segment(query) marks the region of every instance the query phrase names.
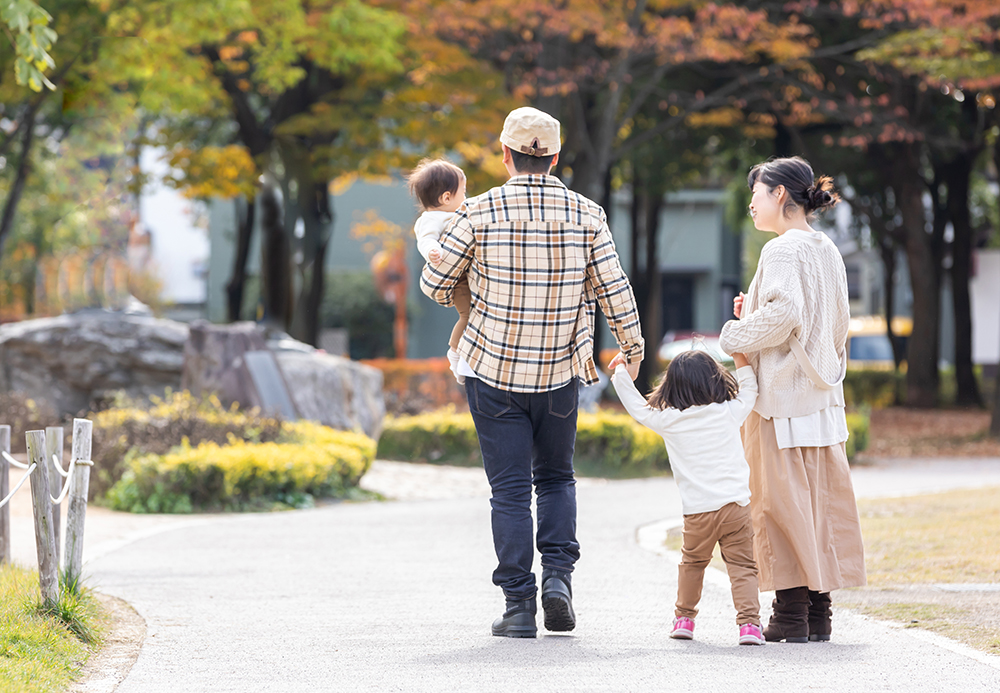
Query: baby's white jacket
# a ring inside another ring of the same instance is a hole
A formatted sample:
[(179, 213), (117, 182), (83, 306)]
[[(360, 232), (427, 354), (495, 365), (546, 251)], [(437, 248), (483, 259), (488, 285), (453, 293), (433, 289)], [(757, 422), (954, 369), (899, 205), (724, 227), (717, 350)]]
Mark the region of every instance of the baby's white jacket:
[(639, 422), (662, 436), (668, 452), (670, 466), (681, 497), (683, 515), (689, 515), (717, 510), (732, 502), (744, 507), (750, 502), (749, 471), (742, 444), (740, 428), (752, 410), (757, 398), (757, 383), (752, 367), (737, 368), (736, 375), (739, 385), (738, 396), (730, 401), (690, 407), (682, 411), (672, 408), (661, 410), (650, 407), (636, 388), (624, 365), (618, 365), (612, 378), (615, 390), (629, 414)]
[(449, 221), (456, 217), (455, 213), (443, 211), (424, 211), (416, 221), (414, 227), (414, 232), (417, 239), (417, 248), (426, 262), (430, 262), (429, 256), (430, 250), (441, 249), (439, 241)]

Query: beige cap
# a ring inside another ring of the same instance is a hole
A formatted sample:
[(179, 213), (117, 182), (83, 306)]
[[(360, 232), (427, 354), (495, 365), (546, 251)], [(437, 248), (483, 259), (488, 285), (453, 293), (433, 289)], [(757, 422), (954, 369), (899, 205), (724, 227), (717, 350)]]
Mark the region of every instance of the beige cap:
[(505, 121), (499, 141), (514, 151), (538, 157), (550, 156), (560, 151), (560, 125), (558, 120), (540, 110), (530, 107), (521, 107), (510, 112)]

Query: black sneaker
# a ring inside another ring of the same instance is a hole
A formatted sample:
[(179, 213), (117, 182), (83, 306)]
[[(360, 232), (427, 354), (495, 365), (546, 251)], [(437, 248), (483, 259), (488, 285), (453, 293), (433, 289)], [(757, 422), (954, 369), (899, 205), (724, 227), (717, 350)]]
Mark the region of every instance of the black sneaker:
[(537, 630), (535, 621), (536, 607), (535, 598), (522, 601), (507, 601), (503, 616), (495, 620), (492, 626), (492, 635), (501, 637), (518, 638), (536, 638)]
[(563, 632), (572, 631), (575, 627), (575, 614), (572, 604), (572, 593), (569, 573), (550, 570), (543, 570), (541, 600), (544, 613), (544, 625), (547, 630), (554, 632)]

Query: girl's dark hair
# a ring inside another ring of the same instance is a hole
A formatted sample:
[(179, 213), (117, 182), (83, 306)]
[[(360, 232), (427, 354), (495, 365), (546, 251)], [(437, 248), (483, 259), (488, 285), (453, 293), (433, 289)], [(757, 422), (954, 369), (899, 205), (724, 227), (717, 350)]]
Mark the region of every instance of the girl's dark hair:
[(683, 411), (688, 407), (729, 401), (736, 397), (738, 390), (737, 380), (731, 373), (705, 351), (690, 350), (681, 353), (672, 360), (662, 381), (646, 399), (650, 407), (661, 410), (670, 407)]
[(442, 195), (447, 192), (456, 193), (464, 177), (464, 172), (457, 166), (443, 159), (422, 159), (407, 178), (409, 192), (416, 197), (424, 210), (436, 208)]
[(755, 165), (748, 174), (748, 186), (752, 190), (756, 182), (761, 181), (772, 190), (780, 184), (788, 191), (790, 200), (783, 209), (783, 213), (787, 215), (794, 205), (804, 208), (807, 214), (834, 206), (840, 201), (840, 197), (833, 189), (833, 180), (828, 176), (823, 176), (815, 180), (813, 170), (809, 163), (800, 157), (779, 158)]

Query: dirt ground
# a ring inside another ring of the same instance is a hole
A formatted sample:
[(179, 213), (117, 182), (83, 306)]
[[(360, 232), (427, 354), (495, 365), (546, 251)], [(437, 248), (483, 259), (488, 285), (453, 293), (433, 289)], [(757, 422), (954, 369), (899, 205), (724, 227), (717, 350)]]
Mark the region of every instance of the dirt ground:
[(1000, 457), (1000, 439), (991, 439), (988, 435), (991, 413), (976, 409), (944, 409), (932, 410), (896, 407), (871, 411), (869, 447), (859, 455), (859, 462), (870, 462), (890, 457)]

